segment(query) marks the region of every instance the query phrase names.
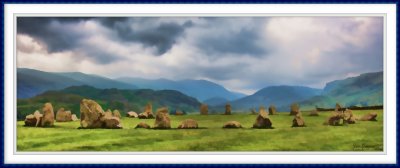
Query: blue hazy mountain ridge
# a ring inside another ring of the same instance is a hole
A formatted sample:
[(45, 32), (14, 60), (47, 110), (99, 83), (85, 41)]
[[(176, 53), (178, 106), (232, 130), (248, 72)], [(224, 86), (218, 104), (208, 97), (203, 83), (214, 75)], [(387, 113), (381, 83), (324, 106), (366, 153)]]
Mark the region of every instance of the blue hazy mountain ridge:
[(313, 97), (307, 100), (299, 102), (301, 106), (307, 108), (311, 108), (316, 106), (320, 107), (329, 108), (333, 107), (336, 102), (340, 103), (341, 105), (346, 107), (355, 105), (358, 106), (364, 106), (383, 105), (383, 71), (379, 72), (365, 73), (355, 77), (352, 77), (341, 80), (337, 80), (327, 83), (322, 92), (320, 96)]
[(22, 68), (17, 68), (17, 98), (29, 98), (39, 94), (48, 90), (57, 90), (72, 86), (89, 85), (98, 88), (104, 89), (108, 88), (131, 89), (137, 89), (136, 86), (118, 81), (95, 75), (90, 75), (78, 72), (70, 72), (60, 73), (46, 72), (32, 69)]
[(217, 97), (223, 98), (229, 100), (234, 100), (245, 96), (247, 96), (241, 93), (232, 92), (228, 90), (222, 86), (212, 82), (205, 80), (182, 80), (176, 81), (165, 79), (154, 79), (156, 80), (139, 78), (124, 77), (122, 78), (117, 78), (116, 80), (127, 83), (131, 83), (137, 86), (142, 89), (147, 89), (162, 90), (166, 89), (171, 90), (176, 90), (181, 92), (189, 96), (195, 97), (200, 101), (204, 102), (205, 100)]
[(224, 104), (228, 102), (229, 102), (229, 100), (221, 97), (214, 97), (207, 99), (202, 102), (206, 104), (208, 105), (213, 106)]
[[(328, 82), (322, 90), (318, 89), (300, 86), (270, 86), (262, 89), (253, 94), (231, 102), (232, 109), (236, 111), (248, 111), (252, 108), (258, 109), (261, 105), (267, 107), (272, 104), (276, 106), (279, 111), (288, 111), (292, 103), (299, 103), (302, 110), (312, 110), (316, 107), (329, 108), (333, 108), (337, 102), (341, 104), (341, 105), (346, 107), (355, 105), (358, 106), (364, 106), (383, 105), (383, 72), (374, 72), (372, 73), (367, 73), (354, 77)], [(218, 111), (223, 110), (226, 101), (218, 105), (214, 105), (212, 108), (213, 111)]]
[(295, 102), (300, 104), (302, 110), (307, 110), (314, 109), (316, 106), (326, 108), (333, 108), (336, 102), (344, 106), (350, 106), (355, 105), (360, 106), (383, 105), (383, 72), (379, 72), (367, 73), (354, 77), (328, 82), (322, 90), (303, 86), (289, 86), (285, 85), (277, 86), (269, 86), (264, 88), (249, 96), (229, 91), (222, 86), (205, 80), (186, 80), (176, 81), (165, 79), (160, 79), (154, 80), (138, 78), (125, 78), (111, 79), (95, 75), (90, 75), (78, 72), (65, 72), (61, 73), (45, 72), (31, 69), (21, 68), (17, 68), (17, 98), (29, 98), (49, 90), (59, 90), (68, 87), (86, 85), (101, 89), (115, 88), (120, 89), (140, 89), (167, 90), (175, 90), (209, 105), (214, 111), (223, 110), (225, 103), (229, 101), (234, 111), (241, 111), (245, 112), (252, 108), (257, 108), (262, 105), (267, 107), (273, 103), (281, 111), (287, 111), (291, 103)]
[[(300, 86), (292, 86), (283, 85), (279, 86), (272, 86), (266, 87), (258, 91), (252, 95), (247, 96), (234, 101), (230, 102), (232, 109), (240, 111), (249, 111), (249, 109), (254, 108), (258, 109), (260, 105), (267, 107), (272, 104), (279, 107), (280, 106), (286, 105), (296, 101), (306, 100), (307, 99), (320, 94), (322, 90), (308, 87)], [(225, 106), (221, 104), (215, 107), (217, 110)]]

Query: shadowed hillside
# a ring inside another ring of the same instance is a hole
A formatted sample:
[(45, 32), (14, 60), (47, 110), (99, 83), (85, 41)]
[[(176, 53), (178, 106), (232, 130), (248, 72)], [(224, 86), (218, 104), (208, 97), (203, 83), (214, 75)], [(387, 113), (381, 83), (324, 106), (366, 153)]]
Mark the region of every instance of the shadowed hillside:
[(79, 116), (80, 112), (79, 106), (82, 99), (87, 98), (95, 100), (102, 106), (104, 110), (108, 109), (118, 109), (125, 115), (126, 112), (131, 111), (142, 112), (145, 105), (150, 101), (153, 105), (154, 110), (159, 107), (166, 106), (172, 111), (178, 109), (190, 112), (198, 111), (200, 104), (196, 99), (185, 95), (177, 91), (169, 90), (154, 91), (149, 89), (130, 90), (112, 89), (99, 89), (89, 86), (74, 86), (58, 91), (49, 91), (29, 99), (18, 99), (17, 104), (18, 119), (23, 119), (28, 114), (32, 113), (32, 112), (41, 108), (45, 102), (51, 102), (56, 110), (61, 107), (70, 110)]

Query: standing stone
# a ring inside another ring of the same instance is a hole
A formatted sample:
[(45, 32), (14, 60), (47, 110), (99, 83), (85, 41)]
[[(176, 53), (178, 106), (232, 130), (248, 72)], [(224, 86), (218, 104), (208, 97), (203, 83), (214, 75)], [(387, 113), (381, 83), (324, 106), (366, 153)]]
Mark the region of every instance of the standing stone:
[(208, 105), (206, 104), (201, 104), (200, 109), (200, 114), (203, 115), (208, 115)]
[(336, 112), (332, 112), (332, 113), (327, 119), (324, 124), (325, 125), (337, 126), (341, 125), (341, 120), (343, 120), (343, 113), (341, 112), (334, 111)]
[(41, 126), (41, 121), (43, 117), (43, 113), (42, 115), (38, 110), (36, 110), (33, 115), (34, 115), (35, 119), (36, 119), (36, 123), (35, 126), (37, 127)]
[(81, 127), (84, 128), (102, 128), (103, 124), (103, 123), (101, 120), (101, 119), (105, 114), (103, 113), (105, 113), (100, 105), (96, 102), (92, 100), (88, 99), (83, 99), (80, 103), (80, 107), (81, 117), (80, 115), (81, 121)]
[(56, 116), (56, 121), (59, 122), (67, 122), (72, 121), (72, 115), (71, 111), (65, 111), (64, 108), (61, 108), (57, 111)]
[(110, 109), (109, 109), (103, 114), (105, 115), (101, 116), (100, 121), (102, 122), (102, 126), (103, 128), (116, 129), (122, 128), (122, 127), (120, 123), (120, 118), (114, 116)]
[(360, 118), (361, 121), (377, 121), (376, 116), (377, 118), (377, 113), (375, 112), (371, 112), (365, 115)]
[(74, 115), (73, 113), (71, 117), (72, 121), (78, 121), (79, 120), (75, 114)]
[(43, 115), (41, 122), (41, 126), (44, 127), (49, 127), (54, 126), (54, 119), (55, 117), (52, 104), (48, 102), (49, 103), (45, 103), (42, 109)]
[(272, 123), (270, 119), (269, 118), (267, 111), (266, 112), (265, 107), (261, 106), (259, 112), (259, 113), (256, 119), (254, 125), (253, 123), (253, 128), (272, 128)]
[(127, 113), (127, 117), (132, 118), (137, 118), (138, 116), (138, 114), (136, 112), (130, 111), (128, 112)]
[(103, 116), (102, 119), (103, 117), (103, 126), (104, 128), (115, 129), (121, 129), (122, 127), (120, 123), (120, 119), (117, 117), (112, 116), (110, 117), (106, 116), (108, 117)]
[(171, 128), (171, 123), (170, 118), (168, 114), (168, 109), (165, 107), (157, 109), (157, 113), (156, 114), (154, 128), (161, 129), (167, 129)]
[(110, 109), (108, 109), (105, 113), (104, 111), (104, 116), (102, 117), (104, 121), (106, 119), (104, 118), (109, 118), (113, 117), (113, 115)]
[(43, 117), (43, 115), (37, 110), (32, 114), (27, 115), (24, 122), (25, 122), (25, 126), (40, 127), (41, 125), (41, 121)]
[(184, 115), (184, 113), (180, 110), (176, 110), (175, 113), (175, 115)]
[(92, 100), (88, 99), (83, 99), (80, 104), (81, 120), (81, 128), (104, 128), (117, 129), (122, 128), (122, 126), (119, 118), (118, 117), (114, 117), (110, 109), (105, 112), (104, 111), (100, 105), (96, 102)]
[(30, 115), (27, 115), (24, 122), (25, 124), (25, 126), (29, 126), (34, 127), (36, 126), (36, 123), (37, 121), (34, 115), (32, 114), (28, 114)]
[(152, 105), (149, 101), (145, 107), (144, 113), (150, 114), (154, 113), (152, 111)]
[(297, 103), (293, 103), (291, 106), (290, 115), (297, 115), (299, 113), (300, 109), (298, 104)]
[(336, 103), (335, 107), (335, 111), (342, 111), (342, 108), (340, 104), (338, 103)]
[(225, 115), (231, 115), (231, 106), (228, 102), (225, 106)]
[(198, 125), (197, 121), (196, 121), (192, 119), (187, 119), (183, 121), (182, 122), (178, 127), (178, 129), (193, 129), (198, 128)]
[(356, 119), (351, 110), (347, 109), (343, 112), (343, 122), (347, 124), (355, 124), (356, 120)]
[(68, 111), (65, 111), (67, 117), (65, 118), (69, 121), (72, 121), (72, 112), (70, 110), (66, 110)]
[(230, 121), (226, 122), (223, 126), (223, 128), (242, 128), (242, 126), (239, 122), (235, 121)]
[(154, 116), (152, 110), (152, 104), (149, 102), (145, 107), (144, 112), (140, 113), (138, 116), (139, 119), (150, 119), (154, 118)]
[(119, 111), (118, 110), (114, 110), (113, 112), (113, 116), (118, 118), (121, 119), (121, 115)]
[(298, 113), (297, 114), (292, 121), (292, 127), (304, 127), (305, 125), (304, 119), (303, 118), (300, 112)]
[(276, 113), (276, 107), (274, 105), (270, 105), (268, 109), (269, 113), (269, 115), (275, 115)]

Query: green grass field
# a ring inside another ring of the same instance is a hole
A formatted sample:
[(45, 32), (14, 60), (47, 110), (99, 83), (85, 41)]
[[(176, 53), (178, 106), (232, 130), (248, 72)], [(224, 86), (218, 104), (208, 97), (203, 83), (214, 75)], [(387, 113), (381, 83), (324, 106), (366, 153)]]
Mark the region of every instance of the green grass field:
[[(221, 115), (211, 115), (205, 116), (197, 115), (171, 116), (172, 124), (173, 129), (165, 130), (143, 129), (133, 129), (140, 122), (145, 122), (153, 126), (154, 119), (146, 120), (142, 120), (135, 118), (122, 118), (123, 129), (77, 129), (80, 125), (79, 121), (74, 122), (62, 123), (56, 122), (54, 127), (50, 128), (44, 128), (24, 127), (24, 121), (18, 121), (17, 128), (17, 151), (132, 151), (130, 152), (139, 151), (383, 151), (383, 114), (382, 110), (375, 110), (378, 114), (377, 121), (360, 121), (355, 124), (340, 126), (325, 126), (323, 123), (331, 112), (321, 112), (319, 117), (314, 117), (308, 116), (308, 112), (303, 112), (303, 116), (307, 127), (295, 128), (291, 127), (293, 116), (289, 116), (288, 113), (280, 113), (277, 115), (270, 116), (274, 129), (251, 129), (252, 125), (255, 121), (256, 115), (245, 114)], [(175, 129), (181, 121), (188, 118), (197, 120), (201, 128), (187, 130)], [(235, 120), (240, 122), (244, 128), (240, 129), (222, 129), (222, 125), (226, 122), (231, 120)], [(356, 116), (360, 116), (371, 111), (366, 110), (364, 111), (352, 111)]]

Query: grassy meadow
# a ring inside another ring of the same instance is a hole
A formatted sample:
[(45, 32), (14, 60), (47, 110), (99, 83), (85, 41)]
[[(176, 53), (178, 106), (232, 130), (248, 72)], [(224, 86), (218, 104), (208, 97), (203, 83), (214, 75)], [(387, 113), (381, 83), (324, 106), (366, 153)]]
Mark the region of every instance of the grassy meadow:
[[(372, 110), (378, 113), (377, 121), (359, 121), (355, 124), (340, 126), (325, 126), (323, 123), (331, 112), (321, 112), (319, 117), (308, 116), (308, 112), (303, 112), (303, 116), (307, 127), (292, 128), (291, 126), (293, 117), (284, 112), (270, 116), (274, 129), (251, 129), (257, 115), (244, 114), (222, 115), (211, 115), (205, 116), (196, 114), (192, 114), (181, 116), (175, 116), (171, 115), (172, 129), (166, 130), (144, 129), (135, 129), (134, 127), (140, 122), (146, 122), (153, 127), (154, 119), (122, 118), (123, 129), (77, 129), (80, 125), (79, 121), (62, 123), (56, 121), (54, 127), (50, 128), (46, 128), (24, 127), (24, 121), (18, 121), (17, 126), (17, 151), (125, 151), (129, 152), (140, 151), (383, 151), (383, 110)], [(189, 118), (197, 120), (199, 124), (200, 129), (176, 129), (180, 122)], [(226, 121), (235, 120), (240, 122), (244, 128), (240, 129), (223, 129), (222, 126)], [(352, 111), (357, 117), (372, 111), (367, 110), (361, 111)]]

